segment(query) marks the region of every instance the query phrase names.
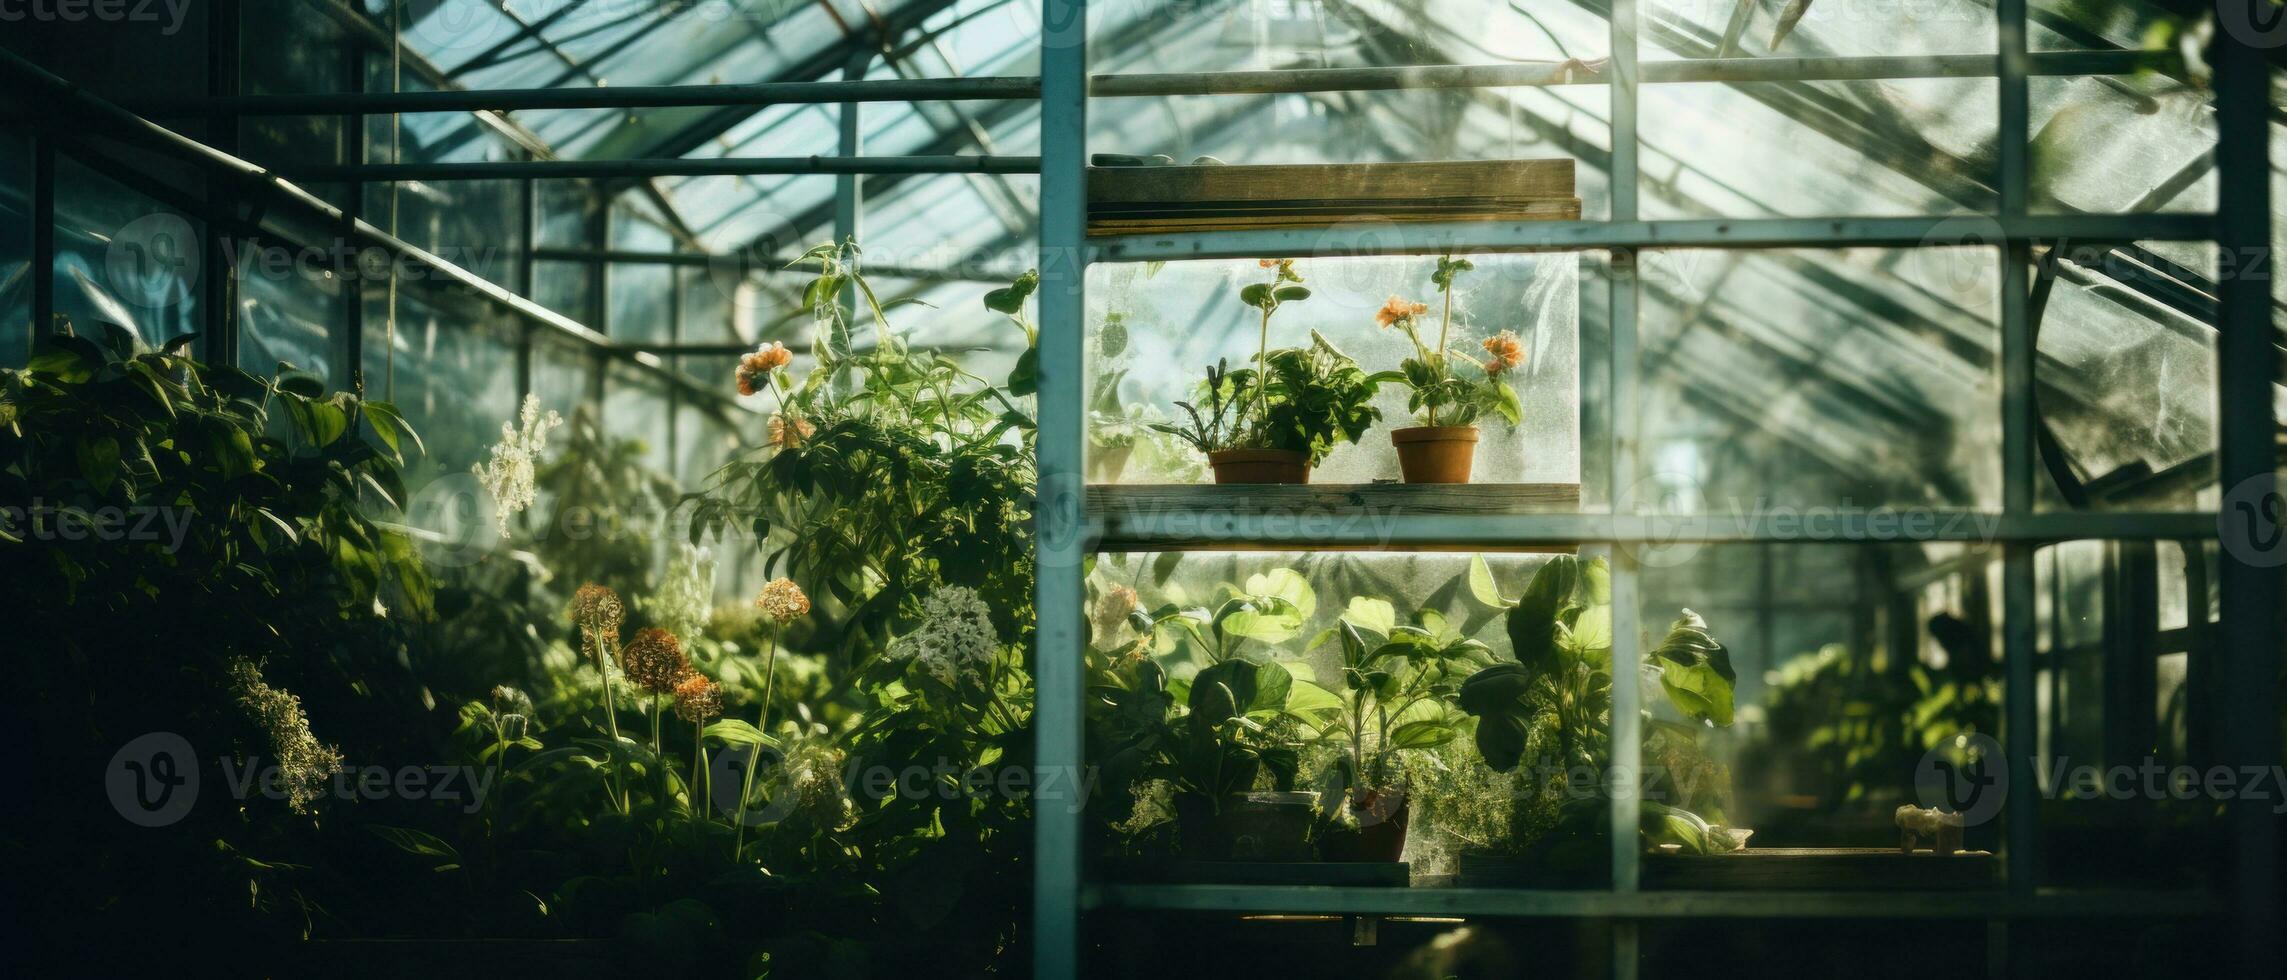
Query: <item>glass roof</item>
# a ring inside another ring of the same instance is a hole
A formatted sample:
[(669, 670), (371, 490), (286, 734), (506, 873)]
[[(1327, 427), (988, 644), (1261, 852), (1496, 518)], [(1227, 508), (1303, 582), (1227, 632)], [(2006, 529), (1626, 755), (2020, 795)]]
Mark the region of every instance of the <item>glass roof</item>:
[[(1647, 293), (1646, 336), (1672, 331), (1660, 381), (1730, 406), (1799, 405), (1768, 420), (1789, 439), (1843, 470), (1886, 464), (1908, 481), (1950, 471), (1933, 500), (1993, 504), (1998, 277), (1934, 281), (1927, 257), (1904, 252), (1714, 254)], [(467, 88), (732, 83), (834, 79), (859, 62), (868, 79), (1035, 74), (1037, 9), (1007, 0), (747, 0), (662, 6), (617, 0), (443, 0), (403, 25), (409, 47)], [(1954, 214), (1993, 208), (1997, 98), (1990, 78), (1859, 81), (1651, 84), (1641, 92), (1641, 210), (1654, 218)], [(2059, 261), (2040, 341), (2041, 403), (2081, 478), (2199, 464), (2214, 444), (2212, 248), (2162, 244)], [(1608, 216), (1608, 91), (1601, 84), (1476, 90), (1101, 99), (1091, 117), (1090, 149), (1264, 163), (1563, 156), (1578, 160), (1585, 217)], [(1093, 72), (1128, 73), (1582, 59), (1593, 72), (1607, 47), (1603, 0), (1532, 4), (1519, 0), (1274, 0), (1226, 5), (1140, 0), (1091, 10)], [(2200, 80), (2149, 73), (2130, 77), (2036, 77), (2030, 84), (2034, 207), (2044, 211), (2199, 211), (2214, 206), (2212, 105)], [(866, 177), (863, 239), (902, 291), (937, 304), (933, 341), (1007, 349), (1013, 334), (974, 302), (985, 280), (1029, 265), (1038, 181), (1028, 176), (931, 175)], [(1815, 5), (1780, 39), (1775, 4), (1655, 0), (1646, 4), (1642, 60), (1992, 53), (1998, 46), (1991, 0), (1931, 0), (1870, 17), (1862, 6)], [(830, 105), (516, 112), (513, 119), (564, 158), (800, 156), (838, 153), (838, 110)], [(834, 178), (773, 175), (657, 179), (669, 245), (712, 253), (781, 256), (832, 235)], [(867, 103), (859, 117), (865, 154), (1037, 154), (1037, 106), (1023, 102)], [(2114, 0), (2034, 0), (2030, 46), (2037, 51), (2141, 47), (2163, 14), (2158, 6)], [(500, 158), (503, 144), (470, 114), (406, 116), (407, 137), (443, 159)], [(1992, 252), (1972, 248), (1947, 266), (1992, 270)], [(790, 277), (756, 274), (764, 290), (786, 289)], [(808, 326), (759, 317), (755, 332)]]

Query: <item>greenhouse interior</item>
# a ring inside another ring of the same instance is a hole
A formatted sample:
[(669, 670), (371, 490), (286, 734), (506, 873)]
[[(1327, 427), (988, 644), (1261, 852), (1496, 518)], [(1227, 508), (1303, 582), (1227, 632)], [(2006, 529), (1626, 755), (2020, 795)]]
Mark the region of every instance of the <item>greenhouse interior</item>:
[(2287, 9), (2257, 0), (0, 0), (0, 564), (19, 675), (0, 715), (33, 780), (0, 821), (14, 976), (1265, 977), (1464, 978), (2281, 976), (2287, 809), (2287, 380), (2271, 257), (2287, 232)]

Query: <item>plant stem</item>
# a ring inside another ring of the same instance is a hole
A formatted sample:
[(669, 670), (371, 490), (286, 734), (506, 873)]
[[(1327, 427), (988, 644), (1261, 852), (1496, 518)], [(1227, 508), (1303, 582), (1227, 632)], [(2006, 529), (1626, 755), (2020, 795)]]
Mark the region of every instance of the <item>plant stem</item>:
[(703, 741), (704, 726), (704, 718), (694, 722), (694, 748), (692, 777), (689, 794), (690, 810), (694, 822), (704, 822), (704, 810), (706, 793), (703, 787), (706, 765)]
[[(759, 761), (761, 744), (758, 740), (750, 750), (750, 757), (744, 775), (738, 810), (737, 833), (734, 845), (734, 860), (742, 859), (746, 811)], [(767, 717), (774, 678), (774, 663), (778, 645), (775, 632), (768, 632), (766, 642), (765, 677), (757, 723), (758, 732), (767, 733)]]
[[(1444, 372), (1452, 309), (1452, 286), (1450, 276), (1441, 288), (1443, 296), (1439, 345), (1436, 352), (1441, 376)], [(1437, 423), (1437, 405), (1433, 400), (1429, 407), (1428, 424), (1434, 427)]]
[(1260, 323), (1260, 334), (1257, 360), (1256, 409), (1266, 430), (1268, 425), (1266, 391), (1268, 370), (1267, 363), (1267, 351), (1268, 325), (1272, 310), (1266, 306), (1262, 312)]
[[(623, 768), (618, 761), (622, 739), (616, 721), (616, 700), (608, 666), (610, 657), (601, 655), (598, 660), (599, 673), (603, 676), (604, 708), (607, 721), (607, 729), (612, 742), (613, 775), (617, 798), (614, 803), (623, 815), (629, 813), (629, 803), (626, 793)], [(602, 645), (599, 641), (598, 650), (602, 651)]]

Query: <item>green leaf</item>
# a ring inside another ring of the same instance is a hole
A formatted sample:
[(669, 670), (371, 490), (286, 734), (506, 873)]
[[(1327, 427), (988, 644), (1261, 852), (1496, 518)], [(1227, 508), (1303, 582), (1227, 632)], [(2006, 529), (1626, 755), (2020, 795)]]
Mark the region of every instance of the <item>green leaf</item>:
[(1020, 314), (1027, 298), (1037, 289), (1040, 277), (1036, 270), (1028, 270), (1009, 286), (988, 291), (983, 298), (984, 305), (991, 310), (1012, 316)]
[(1305, 300), (1311, 296), (1311, 291), (1307, 287), (1296, 285), (1288, 285), (1276, 288), (1272, 293), (1273, 298), (1282, 303)]
[(367, 825), (366, 829), (404, 851), (417, 856), (436, 859), (441, 862), (433, 867), (437, 872), (452, 870), (461, 866), (462, 858), (450, 844), (431, 834), (413, 829), (380, 825)]
[(1513, 662), (1499, 662), (1481, 669), (1462, 683), (1456, 702), (1464, 712), (1478, 719), (1475, 740), (1480, 754), (1495, 771), (1512, 771), (1520, 762), (1527, 745), (1530, 708), (1526, 701), (1534, 682), (1534, 675), (1524, 664)]
[(704, 735), (732, 745), (778, 745), (777, 740), (758, 729), (750, 723), (735, 719), (722, 719), (709, 724), (704, 730)]
[(1449, 742), (1459, 734), (1457, 729), (1441, 721), (1413, 721), (1394, 726), (1388, 735), (1387, 746), (1397, 749), (1426, 749), (1441, 746)]
[(1559, 617), (1571, 603), (1580, 581), (1580, 561), (1573, 555), (1559, 555), (1552, 558), (1538, 570), (1508, 615), (1507, 629), (1517, 661), (1540, 672), (1554, 671), (1559, 666), (1558, 645)]
[(1007, 378), (1006, 387), (1011, 395), (1024, 396), (1036, 394), (1038, 389), (1038, 347), (1028, 347), (1019, 357)]
[(82, 477), (99, 493), (107, 492), (118, 476), (120, 451), (118, 441), (110, 436), (94, 436), (79, 440), (75, 446), (78, 465)]
[(1477, 602), (1491, 608), (1507, 609), (1514, 603), (1501, 595), (1493, 575), (1482, 554), (1473, 556), (1468, 573), (1468, 587), (1471, 595)]
[(1281, 567), (1268, 572), (1250, 575), (1242, 586), (1248, 595), (1273, 597), (1285, 600), (1293, 605), (1302, 619), (1307, 619), (1316, 613), (1315, 594), (1306, 577), (1293, 569)]
[(1342, 617), (1344, 621), (1361, 629), (1388, 636), (1396, 626), (1396, 616), (1394, 606), (1386, 600), (1363, 596), (1358, 596), (1351, 599)]
[(1692, 720), (1728, 727), (1733, 721), (1736, 676), (1726, 649), (1709, 634), (1704, 620), (1687, 608), (1652, 654), (1660, 669), (1660, 683), (1679, 712)]

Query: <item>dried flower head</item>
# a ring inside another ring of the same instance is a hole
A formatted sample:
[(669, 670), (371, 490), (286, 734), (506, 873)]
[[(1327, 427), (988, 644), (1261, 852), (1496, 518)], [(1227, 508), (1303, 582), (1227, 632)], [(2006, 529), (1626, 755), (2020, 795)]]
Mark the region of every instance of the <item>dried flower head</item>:
[(661, 628), (646, 628), (637, 632), (619, 652), (619, 661), (623, 671), (631, 683), (656, 694), (667, 694), (675, 691), (679, 682), (692, 672), (691, 664), (676, 635)]
[(692, 673), (685, 676), (674, 685), (675, 711), (680, 718), (692, 724), (700, 724), (721, 715), (723, 705), (719, 686), (702, 675)]
[(739, 393), (743, 396), (752, 396), (768, 386), (772, 372), (791, 364), (794, 354), (781, 342), (774, 341), (742, 356), (736, 372), (736, 380)]
[(1375, 314), (1375, 319), (1378, 326), (1385, 329), (1401, 323), (1410, 322), (1412, 318), (1426, 313), (1429, 306), (1425, 303), (1410, 301), (1393, 294)]
[(1107, 640), (1118, 631), (1138, 605), (1138, 595), (1134, 589), (1124, 585), (1114, 585), (1099, 595), (1093, 618), (1098, 641)]
[(850, 797), (843, 773), (844, 753), (830, 746), (807, 744), (789, 755), (783, 764), (798, 807), (816, 826), (831, 830), (846, 829), (855, 822), (858, 813)]
[(624, 618), (624, 606), (616, 592), (605, 586), (591, 583), (583, 585), (576, 591), (570, 607), (570, 614), (580, 633), (583, 654), (601, 671), (609, 654), (616, 650)]
[(975, 590), (961, 586), (946, 586), (931, 594), (923, 603), (924, 620), (919, 628), (896, 643), (895, 650), (929, 675), (950, 687), (964, 676), (974, 676), (990, 663), (1001, 642), (990, 620), (990, 609)]
[(555, 411), (542, 412), (538, 397), (528, 394), (522, 404), (517, 423), (503, 422), (501, 441), (490, 448), (490, 462), (473, 465), (472, 471), (494, 503), (496, 527), (501, 537), (509, 537), (513, 516), (527, 509), (537, 500), (536, 475), (537, 463), (544, 451), (549, 431), (562, 424), (562, 417)]
[(798, 415), (790, 416), (774, 413), (768, 421), (768, 441), (772, 447), (787, 448), (801, 445), (815, 434), (816, 426), (807, 419)]
[(492, 689), (492, 709), (495, 714), (504, 714), (529, 715), (533, 710), (533, 703), (528, 695), (517, 688), (505, 685), (499, 685)]
[(1490, 374), (1501, 374), (1524, 363), (1526, 355), (1520, 339), (1514, 331), (1505, 330), (1483, 342), (1483, 346), (1489, 356), (1484, 363), (1485, 370)]
[(228, 665), (232, 694), (264, 734), (276, 762), (277, 777), (291, 809), (297, 813), (311, 813), (311, 804), (322, 796), (329, 780), (343, 769), (342, 755), (335, 747), (321, 743), (311, 731), (296, 694), (268, 685), (257, 666), (250, 661), (238, 658)]
[(782, 577), (766, 583), (758, 594), (754, 604), (781, 627), (809, 612), (811, 603), (801, 588), (789, 579)]

